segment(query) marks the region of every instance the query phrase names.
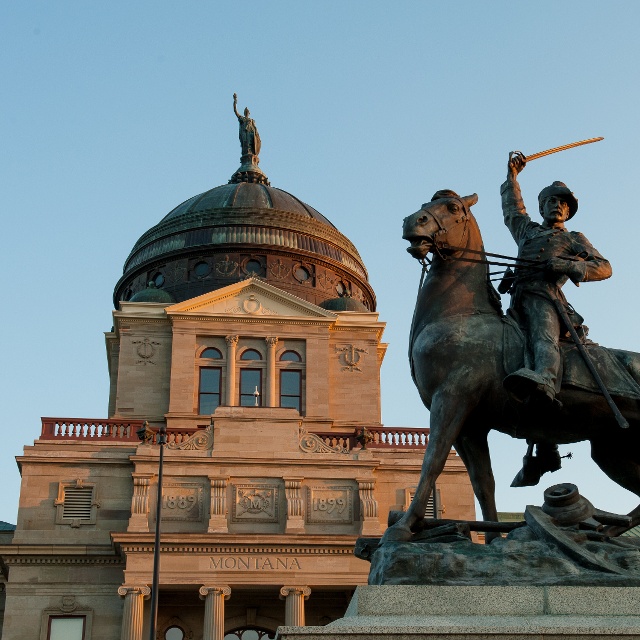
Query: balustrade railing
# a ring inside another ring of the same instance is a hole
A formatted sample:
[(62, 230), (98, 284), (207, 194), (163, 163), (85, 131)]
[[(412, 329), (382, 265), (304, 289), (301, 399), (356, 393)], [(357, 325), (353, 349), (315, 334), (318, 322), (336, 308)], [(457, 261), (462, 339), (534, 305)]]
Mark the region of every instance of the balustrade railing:
[[(423, 449), (427, 447), (429, 429), (417, 429), (386, 427), (366, 427), (373, 439), (366, 443), (366, 448), (373, 449), (399, 448), (408, 449)], [(314, 434), (321, 438), (326, 445), (332, 447), (341, 446), (349, 450), (362, 447), (356, 436), (361, 432), (357, 429), (356, 432), (318, 432)]]
[(426, 448), (428, 441), (429, 429), (419, 429), (386, 427), (369, 427), (367, 430), (373, 435), (373, 440), (367, 444), (367, 448)]
[[(133, 442), (138, 441), (136, 431), (144, 425), (143, 420), (53, 418), (42, 418), (42, 429), (40, 440), (62, 440), (66, 439), (92, 441)], [(365, 444), (368, 449), (423, 449), (427, 447), (429, 430), (375, 426), (366, 428), (372, 439)], [(344, 432), (314, 432), (328, 447), (343, 447), (349, 451), (362, 447), (357, 438), (360, 430)], [(168, 443), (179, 445), (196, 433), (201, 429), (171, 429), (167, 431)]]
[(60, 440), (65, 439), (99, 441), (134, 441), (139, 440), (135, 432), (144, 425), (144, 420), (92, 419), (68, 418), (55, 418), (43, 417), (42, 422), (41, 440)]

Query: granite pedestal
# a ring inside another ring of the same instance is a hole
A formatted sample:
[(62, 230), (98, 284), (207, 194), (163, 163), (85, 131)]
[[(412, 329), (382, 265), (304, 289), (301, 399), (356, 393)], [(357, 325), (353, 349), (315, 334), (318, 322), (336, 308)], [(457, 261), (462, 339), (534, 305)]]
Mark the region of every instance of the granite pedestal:
[(344, 617), (324, 627), (279, 627), (280, 640), (417, 640), (421, 639), (472, 640), (514, 640), (519, 639), (574, 640), (579, 638), (640, 639), (640, 587), (524, 586), (422, 586), (384, 585), (358, 587)]

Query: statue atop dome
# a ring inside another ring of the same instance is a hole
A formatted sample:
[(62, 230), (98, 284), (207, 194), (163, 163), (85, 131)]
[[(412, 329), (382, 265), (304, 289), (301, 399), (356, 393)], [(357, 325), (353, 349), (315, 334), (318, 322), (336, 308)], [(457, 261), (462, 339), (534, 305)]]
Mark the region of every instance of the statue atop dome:
[(240, 115), (237, 110), (237, 95), (235, 92), (233, 95), (234, 102), (233, 103), (234, 112), (239, 122), (239, 135), (242, 151), (242, 155), (259, 155), (261, 146), (261, 142), (255, 121), (251, 118), (249, 109), (245, 107), (244, 111), (244, 115)]
[(270, 184), (266, 176), (259, 167), (259, 159), (258, 155), (261, 148), (261, 140), (254, 120), (250, 116), (249, 108), (244, 108), (244, 115), (240, 114), (237, 109), (237, 94), (233, 93), (233, 109), (239, 123), (239, 138), (241, 145), (242, 152), (241, 159), (241, 165), (231, 178), (228, 183), (239, 183), (244, 182), (262, 184), (268, 186)]

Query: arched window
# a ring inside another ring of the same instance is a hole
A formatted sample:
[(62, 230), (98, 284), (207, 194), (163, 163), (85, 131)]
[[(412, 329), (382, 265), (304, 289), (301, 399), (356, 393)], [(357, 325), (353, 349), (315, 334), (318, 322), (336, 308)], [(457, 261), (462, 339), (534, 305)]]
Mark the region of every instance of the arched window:
[(301, 362), (302, 360), (301, 356), (295, 351), (291, 350), (287, 350), (282, 353), (280, 357), (280, 361)]
[(262, 355), (257, 350), (249, 348), (242, 352), (241, 357), (240, 355), (240, 360), (262, 360)]
[(220, 351), (216, 348), (205, 348), (200, 355), (200, 358), (215, 359), (222, 359), (222, 355)]

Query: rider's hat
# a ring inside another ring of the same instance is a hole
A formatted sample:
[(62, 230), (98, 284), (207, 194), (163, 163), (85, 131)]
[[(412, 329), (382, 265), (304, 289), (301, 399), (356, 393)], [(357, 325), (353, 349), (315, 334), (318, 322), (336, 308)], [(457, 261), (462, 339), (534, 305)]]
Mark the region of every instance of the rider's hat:
[(558, 181), (554, 181), (552, 184), (542, 189), (538, 196), (539, 206), (542, 207), (543, 202), (548, 198), (552, 196), (556, 196), (566, 201), (569, 206), (569, 214), (568, 219), (572, 218), (578, 210), (578, 200), (566, 185), (562, 182)]

